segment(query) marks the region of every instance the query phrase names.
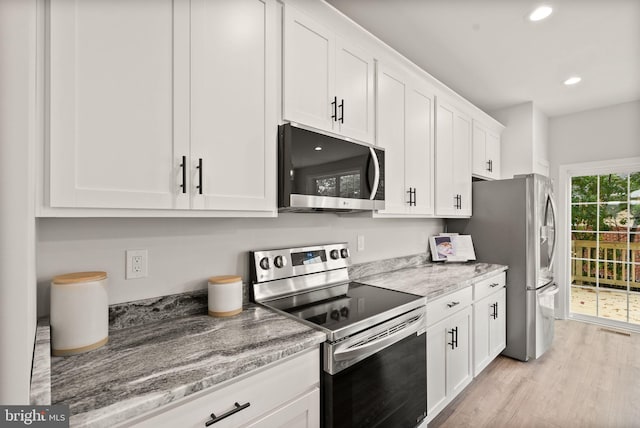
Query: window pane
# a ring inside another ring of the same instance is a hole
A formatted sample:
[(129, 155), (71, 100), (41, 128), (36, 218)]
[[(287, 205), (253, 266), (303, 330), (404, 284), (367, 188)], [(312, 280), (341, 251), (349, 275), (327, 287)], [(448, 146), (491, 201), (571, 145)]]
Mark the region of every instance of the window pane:
[(640, 232), (640, 202), (631, 202), (630, 208), (629, 228), (631, 232)]
[(638, 264), (634, 264), (630, 265), (629, 272), (630, 289), (631, 291), (640, 292), (640, 263), (636, 263)]
[(614, 233), (609, 232), (605, 233), (601, 233), (600, 238), (598, 255), (598, 259), (608, 261), (624, 262), (628, 261), (627, 254), (627, 234), (621, 233)]
[(607, 204), (600, 204), (600, 231), (617, 231), (626, 232), (629, 224), (628, 213), (628, 204), (626, 203), (621, 204), (615, 203), (609, 203)]
[(600, 202), (626, 202), (628, 198), (627, 195), (628, 174), (609, 174), (600, 176)]
[(595, 287), (597, 283), (597, 261), (592, 260), (571, 259), (571, 265), (572, 285), (581, 285)]
[(631, 174), (629, 178), (630, 182), (630, 192), (629, 196), (631, 201), (640, 201), (640, 172), (636, 172)]
[(571, 287), (571, 312), (586, 315), (597, 316), (596, 309), (597, 308), (596, 301), (596, 297), (597, 295), (595, 290), (579, 288), (580, 287)]
[(604, 318), (626, 322), (627, 320), (627, 292), (606, 291), (600, 290), (598, 294), (598, 316)]
[(572, 222), (571, 226), (572, 230), (580, 231), (584, 230), (595, 231), (597, 223), (597, 205), (593, 204), (594, 205), (572, 205), (571, 210), (572, 218)]
[(636, 324), (640, 324), (640, 294), (630, 293), (629, 298), (629, 322)]
[(597, 241), (596, 243), (597, 234), (593, 232), (572, 232), (571, 253), (572, 257), (579, 258), (596, 259), (597, 255), (596, 251), (597, 247)]
[(627, 290), (627, 282), (629, 270), (628, 264), (624, 263), (603, 262), (599, 262), (598, 271), (598, 280), (600, 288), (605, 288), (623, 290)]
[(584, 176), (582, 177), (573, 177), (571, 181), (572, 181), (572, 191), (571, 202), (597, 202), (597, 176)]

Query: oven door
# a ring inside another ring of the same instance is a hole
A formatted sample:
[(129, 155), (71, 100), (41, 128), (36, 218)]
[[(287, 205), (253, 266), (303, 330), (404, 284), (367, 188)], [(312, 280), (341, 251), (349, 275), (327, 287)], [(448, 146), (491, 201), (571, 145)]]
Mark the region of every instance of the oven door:
[[(332, 375), (325, 370), (322, 374), (323, 424), (325, 428), (415, 427), (426, 417), (426, 390), (427, 386), (426, 369), (426, 334), (422, 327), (400, 340)], [(327, 359), (327, 351), (323, 355)], [(327, 343), (326, 347), (333, 346)]]

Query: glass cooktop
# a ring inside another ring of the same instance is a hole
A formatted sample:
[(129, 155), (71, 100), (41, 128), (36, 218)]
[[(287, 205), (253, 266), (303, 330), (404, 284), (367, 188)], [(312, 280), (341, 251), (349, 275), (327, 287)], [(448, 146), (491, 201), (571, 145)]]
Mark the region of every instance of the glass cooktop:
[(408, 303), (419, 301), (425, 298), (411, 294), (355, 282), (342, 285), (346, 291), (336, 296), (302, 305), (294, 306), (291, 301), (284, 299), (277, 304), (269, 303), (273, 306), (298, 318), (332, 331), (336, 331), (361, 322), (374, 320), (378, 316), (403, 306)]

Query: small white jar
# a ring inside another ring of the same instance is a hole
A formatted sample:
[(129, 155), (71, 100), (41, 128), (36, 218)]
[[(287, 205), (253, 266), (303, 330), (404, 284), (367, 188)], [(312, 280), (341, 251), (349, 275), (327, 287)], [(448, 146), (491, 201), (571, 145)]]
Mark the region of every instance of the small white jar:
[(107, 343), (108, 339), (108, 308), (107, 273), (99, 272), (81, 272), (62, 275), (54, 277), (51, 284), (50, 317), (52, 348), (52, 355), (57, 356), (63, 356), (76, 354), (96, 349)]
[(208, 315), (215, 317), (226, 317), (236, 315), (242, 311), (242, 279), (240, 276), (228, 275), (218, 276), (209, 278), (208, 283)]

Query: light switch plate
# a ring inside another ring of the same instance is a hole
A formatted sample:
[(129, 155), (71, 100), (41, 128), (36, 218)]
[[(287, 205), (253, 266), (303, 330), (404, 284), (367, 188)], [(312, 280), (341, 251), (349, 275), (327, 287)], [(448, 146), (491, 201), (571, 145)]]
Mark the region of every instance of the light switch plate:
[(364, 235), (358, 235), (357, 238), (357, 251), (364, 251), (365, 247), (365, 239)]
[(130, 279), (143, 278), (148, 276), (148, 250), (126, 250), (126, 254), (125, 279)]

